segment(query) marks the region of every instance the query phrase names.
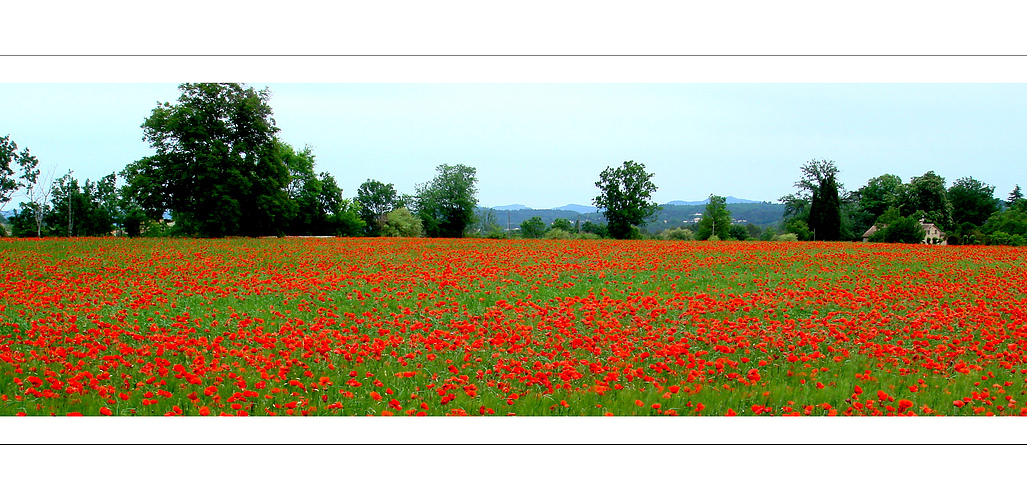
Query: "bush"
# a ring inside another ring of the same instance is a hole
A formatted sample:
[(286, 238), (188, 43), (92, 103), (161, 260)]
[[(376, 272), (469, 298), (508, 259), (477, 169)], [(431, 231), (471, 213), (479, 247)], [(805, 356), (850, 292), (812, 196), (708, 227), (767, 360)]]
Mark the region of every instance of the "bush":
[(488, 239), (507, 239), (507, 235), (505, 231), (499, 230), (493, 230), (486, 233), (484, 237)]
[(1027, 244), (1027, 240), (1022, 235), (1016, 234), (1011, 235), (1002, 231), (997, 231), (990, 235), (988, 241), (990, 245), (1011, 246), (1024, 246)]
[(923, 242), (926, 234), (921, 223), (919, 222), (919, 218), (915, 216), (899, 217), (886, 226), (880, 229), (870, 237), (870, 241), (878, 242), (897, 243), (918, 244)]
[(795, 242), (799, 241), (798, 235), (794, 233), (785, 233), (780, 235), (776, 235), (772, 237), (771, 241)]
[(691, 241), (695, 239), (694, 232), (689, 229), (683, 228), (671, 228), (663, 231), (658, 235), (659, 239), (668, 240), (672, 240)]
[(721, 240), (719, 236), (715, 234), (709, 237), (707, 241), (719, 241)]
[(160, 221), (149, 221), (143, 224), (140, 236), (150, 238), (165, 237), (184, 236), (183, 231), (172, 222), (162, 220)]
[(533, 217), (520, 223), (520, 234), (525, 238), (535, 238), (535, 239), (543, 237), (546, 231), (546, 226), (540, 217), (536, 216)]
[[(785, 224), (784, 229), (787, 233), (795, 234), (798, 240), (807, 241), (812, 239), (812, 234), (808, 227), (807, 223), (804, 220), (794, 219)], [(785, 241), (792, 241), (790, 240), (782, 240)]]
[(574, 238), (573, 234), (565, 230), (558, 228), (550, 228), (543, 236), (544, 239), (562, 240), (570, 239)]
[(577, 235), (577, 239), (586, 240), (597, 240), (602, 239), (600, 236), (594, 233), (586, 232), (582, 232)]
[(402, 207), (394, 210), (386, 215), (386, 221), (381, 230), (381, 236), (402, 237), (419, 237), (423, 236), (423, 228), (421, 220), (415, 216), (406, 207)]

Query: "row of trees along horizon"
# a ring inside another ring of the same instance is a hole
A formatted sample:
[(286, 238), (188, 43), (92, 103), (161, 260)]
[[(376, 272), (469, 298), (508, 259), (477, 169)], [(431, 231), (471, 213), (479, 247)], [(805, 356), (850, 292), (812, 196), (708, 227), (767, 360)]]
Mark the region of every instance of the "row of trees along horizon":
[[(993, 196), (995, 188), (971, 177), (960, 178), (947, 188), (945, 179), (931, 171), (905, 182), (894, 174), (882, 174), (855, 191), (848, 191), (837, 181), (838, 169), (832, 160), (814, 159), (802, 165), (796, 193), (781, 197), (780, 204), (761, 203), (743, 207), (755, 219), (744, 224), (733, 219), (725, 198), (711, 194), (697, 222), (691, 218), (698, 206), (660, 206), (650, 200), (657, 188), (644, 164), (630, 160), (602, 171), (595, 185), (601, 193), (592, 201), (600, 213), (563, 216), (560, 212), (521, 217), (516, 228), (501, 226), (496, 210), (477, 206), (476, 168), (462, 164), (438, 166), (433, 180), (416, 185), (414, 194), (399, 194), (392, 184), (370, 179), (359, 186), (356, 197), (347, 199), (331, 174), (316, 171), (316, 158), (310, 145), (299, 150), (280, 140), (269, 103), (270, 89), (257, 90), (237, 83), (180, 84), (181, 95), (176, 103), (160, 103), (143, 122), (144, 139), (155, 152), (97, 181), (78, 182), (71, 171), (57, 179), (42, 172), (38, 159), (7, 136), (0, 138), (0, 210), (18, 194), (24, 199), (4, 225), (4, 233), (21, 237), (126, 235), (131, 236), (355, 236), (535, 238), (618, 238), (857, 241), (872, 227), (878, 227), (871, 241), (918, 243), (924, 240), (923, 223), (933, 223), (948, 235), (947, 244), (1027, 245), (1027, 206), (1018, 184), (1004, 201)], [(119, 175), (125, 184), (116, 187)]]

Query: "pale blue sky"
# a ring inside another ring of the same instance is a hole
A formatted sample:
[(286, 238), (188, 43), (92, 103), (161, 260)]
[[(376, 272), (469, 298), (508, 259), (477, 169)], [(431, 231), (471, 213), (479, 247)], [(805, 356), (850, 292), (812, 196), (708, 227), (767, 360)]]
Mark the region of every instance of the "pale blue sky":
[[(968, 174), (996, 187), (996, 196), (1004, 199), (1017, 183), (1027, 188), (1023, 165), (1027, 132), (1027, 86), (1020, 84), (726, 84), (680, 83), (648, 84), (585, 83), (283, 84), (246, 82), (256, 87), (269, 87), (273, 94), (271, 104), (283, 139), (297, 147), (313, 145), (318, 169), (333, 174), (349, 198), (368, 177), (395, 185), (400, 192), (413, 193), (415, 184), (432, 179), (436, 165), (463, 163), (477, 168), (480, 204), (489, 206), (519, 203), (540, 209), (572, 203), (591, 204), (600, 170), (630, 159), (646, 164), (658, 188), (654, 201), (701, 200), (711, 193), (772, 202), (793, 191), (802, 163), (815, 157), (835, 160), (846, 189), (857, 189), (872, 177), (891, 172), (906, 180), (932, 169), (951, 183)], [(56, 167), (58, 176), (71, 169), (77, 178), (98, 178), (152, 152), (142, 140), (141, 124), (158, 101), (174, 101), (179, 95), (176, 84), (24, 84), (0, 83), (0, 133), (31, 149), (45, 167)]]

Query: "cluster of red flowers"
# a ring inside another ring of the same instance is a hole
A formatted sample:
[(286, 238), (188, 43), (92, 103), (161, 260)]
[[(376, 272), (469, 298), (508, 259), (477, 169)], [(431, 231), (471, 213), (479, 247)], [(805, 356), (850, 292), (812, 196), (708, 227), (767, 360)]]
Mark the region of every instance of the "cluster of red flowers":
[(0, 414), (13, 415), (719, 415), (1027, 415), (1027, 252), (1013, 248), (846, 244), (376, 239), (166, 240), (71, 239), (4, 242), (0, 298)]

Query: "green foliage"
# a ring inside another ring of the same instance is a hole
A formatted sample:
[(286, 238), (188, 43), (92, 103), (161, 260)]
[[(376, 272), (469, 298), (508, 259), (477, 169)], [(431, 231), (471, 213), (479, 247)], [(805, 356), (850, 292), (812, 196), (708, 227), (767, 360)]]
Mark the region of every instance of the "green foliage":
[[(27, 147), (18, 152), (18, 145), (8, 136), (0, 137), (0, 210), (12, 199), (12, 195), (17, 189), (34, 184), (39, 173), (37, 158), (31, 154)], [(16, 162), (22, 169), (22, 173), (19, 177), (15, 177), (15, 170), (10, 166)]]
[(361, 207), (359, 201), (351, 201), (343, 199), (342, 192), (333, 176), (326, 172), (315, 173), (316, 159), (309, 144), (299, 153), (286, 143), (279, 143), (279, 154), (289, 173), (289, 181), (285, 189), (289, 203), (283, 207), (284, 233), (291, 235), (311, 236), (318, 235), (322, 236), (333, 235), (358, 236), (354, 231), (366, 227), (360, 213), (356, 213), (356, 220), (352, 211)]
[(34, 237), (48, 235), (41, 232), (36, 220), (36, 215), (38, 208), (36, 204), (31, 202), (23, 202), (19, 204), (21, 210), (16, 210), (14, 215), (9, 218), (11, 225), (11, 236), (18, 237)]
[(798, 219), (791, 219), (783, 227), (784, 232), (787, 233), (795, 234), (800, 241), (808, 241), (812, 239), (812, 234), (805, 221)]
[[(802, 167), (803, 178), (795, 184), (800, 190), (800, 196), (809, 200), (808, 214), (806, 221), (808, 228), (817, 240), (828, 241), (835, 241), (841, 238), (841, 199), (839, 194), (840, 186), (837, 181), (838, 170), (835, 166), (833, 161), (813, 159), (805, 163)], [(808, 195), (801, 194), (808, 191)]]
[(475, 213), (473, 225), (467, 229), (469, 233), (494, 239), (505, 238), (505, 232), (503, 228), (497, 224), (497, 218), (495, 209), (483, 207), (478, 207)]
[(395, 209), (387, 214), (385, 224), (383, 225), (381, 235), (391, 237), (423, 237), (423, 231), (421, 219), (412, 214), (408, 208), (404, 207), (400, 207)]
[(550, 227), (554, 229), (559, 229), (571, 233), (575, 232), (574, 226), (570, 222), (569, 220), (562, 218), (557, 218), (551, 223)]
[(800, 239), (796, 233), (784, 233), (782, 234), (773, 236), (771, 240), (772, 241), (797, 242)]
[(809, 200), (804, 197), (790, 194), (783, 196), (778, 200), (782, 202), (784, 209), (782, 216), (785, 222), (792, 220), (800, 220), (805, 223), (808, 219), (809, 215)]
[(1007, 205), (1011, 206), (1019, 200), (1023, 199), (1023, 197), (1020, 186), (1017, 184), (1014, 189), (1009, 195), (1006, 201)]
[(659, 233), (659, 238), (665, 240), (670, 240), (691, 241), (695, 239), (694, 231), (684, 228), (671, 228)]
[(881, 176), (870, 179), (865, 186), (849, 194), (842, 204), (842, 239), (854, 240), (858, 239), (890, 208), (899, 206), (905, 187), (900, 177), (892, 174), (886, 174)]
[(544, 239), (559, 240), (563, 240), (574, 239), (575, 235), (568, 231), (563, 229), (557, 228), (550, 228), (543, 236)]
[(926, 233), (918, 217), (914, 216), (892, 218), (887, 225), (882, 227), (870, 237), (870, 241), (877, 242), (918, 244), (923, 242)]
[(770, 241), (775, 237), (776, 233), (772, 227), (766, 227), (760, 235), (759, 238), (760, 241)]
[(186, 232), (213, 237), (232, 235), (258, 236), (280, 234), (285, 227), (293, 205), (286, 192), (290, 177), (289, 168), (283, 161), (271, 108), (268, 103), (270, 91), (266, 89), (259, 91), (234, 83), (222, 84), (180, 84), (181, 95), (176, 104), (164, 103), (157, 106), (143, 124), (144, 138), (157, 153), (128, 165), (122, 173), (128, 184), (127, 194), (154, 220), (169, 210), (175, 213), (176, 221)]
[(416, 211), (422, 222), (425, 234), (430, 237), (458, 238), (463, 236), (465, 229), (474, 221), (474, 211), (477, 206), (476, 169), (462, 164), (452, 165), (444, 164), (437, 167), (437, 175), (431, 182), (416, 186), (415, 203)]
[(106, 236), (112, 232), (119, 213), (117, 192), (115, 188), (115, 175), (111, 174), (94, 183), (87, 179), (82, 187), (69, 173), (56, 181), (52, 189), (52, 207), (45, 212), (44, 219), (48, 228), (47, 234), (55, 236)]
[(890, 207), (898, 206), (903, 195), (904, 185), (900, 177), (892, 174), (884, 174), (884, 175), (870, 179), (865, 186), (856, 191), (856, 197), (859, 210), (866, 212), (872, 216), (871, 220), (875, 220), (879, 217)]
[(997, 231), (988, 236), (988, 243), (992, 245), (1013, 246), (1023, 246), (1027, 245), (1027, 238), (1020, 234), (1013, 234), (1011, 235), (1002, 231)]
[(580, 234), (592, 234), (599, 238), (606, 238), (608, 235), (607, 225), (603, 224), (595, 223), (591, 221), (584, 221), (580, 227)]
[(660, 206), (651, 201), (651, 196), (658, 188), (650, 181), (654, 174), (646, 172), (644, 164), (629, 160), (624, 162), (622, 166), (614, 168), (608, 166), (600, 175), (600, 179), (595, 184), (600, 190), (600, 194), (593, 200), (596, 207), (600, 208), (608, 221), (608, 230), (611, 237), (618, 239), (624, 239), (632, 236), (631, 226), (643, 224), (653, 218)]
[(360, 236), (364, 234), (366, 223), (360, 216), (361, 207), (359, 202), (354, 199), (340, 199), (334, 206), (332, 213), (328, 218), (325, 230), (328, 235), (351, 237)]
[(521, 223), (520, 226), (521, 231), (520, 233), (522, 237), (536, 239), (542, 237), (546, 231), (546, 225), (541, 219), (541, 218), (537, 216)]
[(728, 239), (730, 236), (729, 230), (731, 225), (731, 214), (726, 207), (726, 198), (711, 194), (701, 219), (698, 224), (698, 229), (695, 235), (697, 240), (706, 240), (715, 235), (720, 240)]
[[(785, 205), (777, 203), (760, 202), (762, 203), (736, 203), (726, 204), (734, 219), (746, 220), (748, 224), (753, 224), (761, 231), (764, 226), (778, 226), (783, 220)], [(646, 224), (645, 228), (651, 232), (658, 233), (671, 228), (693, 225), (697, 214), (703, 210), (703, 206), (691, 205), (671, 205), (665, 204), (660, 206), (660, 211), (655, 220)]]
[[(118, 199), (118, 205), (120, 216), (119, 222), (126, 235), (130, 237), (135, 237), (140, 236), (145, 225), (149, 220), (144, 210), (130, 199), (122, 194)], [(124, 192), (124, 185), (121, 191)]]
[(746, 241), (749, 237), (749, 230), (743, 225), (737, 224), (733, 224), (729, 226), (729, 238), (740, 241)]
[(925, 222), (934, 223), (944, 230), (951, 228), (953, 224), (953, 207), (948, 198), (944, 179), (930, 170), (922, 176), (912, 178), (904, 190), (900, 202), (900, 209), (902, 216), (907, 217), (922, 211)]
[(142, 225), (142, 231), (139, 236), (149, 238), (155, 238), (168, 237), (183, 236), (181, 229), (179, 228), (171, 221), (162, 219), (154, 221), (149, 221)]
[(987, 185), (971, 177), (965, 177), (957, 180), (947, 191), (947, 196), (952, 208), (952, 220), (954, 225), (960, 225), (964, 223), (969, 223), (975, 226), (980, 226), (985, 223), (990, 216), (999, 210), (999, 200), (994, 197), (994, 186)]
[(718, 235), (714, 234), (708, 238), (708, 241), (721, 241), (721, 239)]
[(1015, 201), (1007, 210), (992, 215), (985, 223), (981, 229), (984, 233), (990, 235), (994, 238), (994, 234), (1001, 232), (1010, 235), (1016, 235), (1027, 236), (1027, 199), (1021, 199)]
[(361, 205), (361, 218), (367, 223), (366, 230), (369, 236), (379, 236), (385, 224), (387, 215), (403, 204), (392, 183), (386, 184), (373, 179), (369, 179), (359, 186), (357, 193), (357, 199)]

